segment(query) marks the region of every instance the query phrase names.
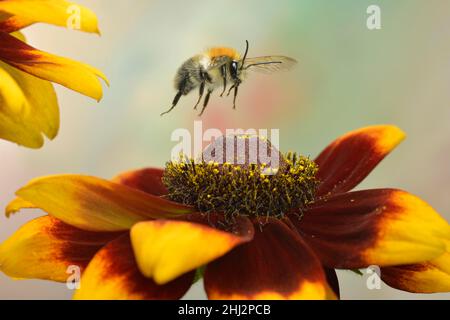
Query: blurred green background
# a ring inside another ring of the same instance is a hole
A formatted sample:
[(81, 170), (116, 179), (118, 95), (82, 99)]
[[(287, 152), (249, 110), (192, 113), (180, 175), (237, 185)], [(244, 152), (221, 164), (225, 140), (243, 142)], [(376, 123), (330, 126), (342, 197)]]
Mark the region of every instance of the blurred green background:
[[(57, 87), (61, 110), (61, 132), (57, 139), (38, 151), (27, 150), (6, 142), (0, 142), (0, 207), (4, 208), (17, 189), (34, 177), (60, 173), (84, 173), (109, 178), (122, 171), (148, 166), (162, 166), (169, 157), (174, 144), (169, 139), (175, 128), (192, 128), (197, 115), (192, 109), (196, 99), (194, 94), (182, 100), (176, 111), (163, 118), (158, 115), (169, 107), (174, 95), (173, 80), (176, 70), (184, 60), (210, 46), (223, 45), (243, 50), (246, 38), (251, 42), (250, 56), (281, 54), (297, 58), (301, 62), (293, 72), (272, 76), (253, 74), (242, 87), (237, 111), (232, 110), (232, 101), (214, 97), (203, 119), (204, 128), (280, 128), (281, 150), (292, 150), (314, 156), (333, 139), (346, 132), (366, 125), (391, 123), (399, 126), (408, 133), (408, 138), (364, 183), (360, 188), (395, 187), (405, 189), (424, 198), (449, 220), (450, 216), (450, 89), (450, 0), (416, 0), (376, 1), (356, 0), (226, 1), (76, 0), (95, 11), (99, 16), (103, 37), (94, 36), (45, 25), (34, 26), (25, 31), (31, 44), (41, 49), (89, 63), (102, 69), (111, 81), (111, 88), (106, 90), (104, 99), (100, 104), (62, 88)], [(0, 274), (0, 299), (68, 299), (73, 294), (63, 285), (38, 281), (13, 281)], [(417, 298), (448, 299), (450, 295), (419, 296), (396, 291), (384, 285), (381, 290), (368, 291), (364, 279), (349, 272), (341, 272), (343, 299), (413, 299)], [(0, 216), (0, 241), (4, 240), (22, 224), (40, 213), (25, 212), (9, 220)], [(382, 30), (370, 31), (366, 28), (367, 6), (378, 4), (382, 10)], [(201, 284), (188, 294), (190, 298), (203, 298)]]

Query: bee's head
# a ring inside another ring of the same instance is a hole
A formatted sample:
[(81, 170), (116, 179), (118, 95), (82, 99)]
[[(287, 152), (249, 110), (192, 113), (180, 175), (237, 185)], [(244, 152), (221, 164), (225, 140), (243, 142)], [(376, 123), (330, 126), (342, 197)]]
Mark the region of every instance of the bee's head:
[(230, 65), (230, 72), (231, 78), (235, 80), (239, 79), (239, 75), (240, 75), (241, 68), (239, 68), (239, 62), (237, 61), (232, 61)]
[(240, 73), (241, 74), (244, 70), (245, 63), (249, 50), (249, 42), (247, 39), (246, 44), (246, 50), (243, 59), (240, 61), (232, 61), (232, 63), (230, 65), (230, 73), (231, 77), (235, 80), (239, 80)]

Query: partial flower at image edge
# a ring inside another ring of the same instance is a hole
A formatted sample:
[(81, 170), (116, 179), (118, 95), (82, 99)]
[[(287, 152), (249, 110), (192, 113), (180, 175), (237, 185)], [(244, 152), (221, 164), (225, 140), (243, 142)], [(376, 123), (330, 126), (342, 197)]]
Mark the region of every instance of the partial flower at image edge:
[[(38, 279), (66, 283), (68, 266), (76, 265), (82, 269), (81, 288), (75, 292), (74, 299), (181, 299), (199, 275), (203, 276), (205, 290), (209, 299), (335, 299), (340, 297), (340, 287), (335, 269), (354, 270), (376, 265), (381, 267), (381, 278), (391, 287), (414, 293), (450, 292), (450, 226), (431, 206), (416, 196), (402, 190), (388, 189), (352, 191), (406, 136), (398, 127), (382, 125), (363, 128), (349, 133), (334, 141), (314, 160), (291, 154), (283, 156), (284, 168), (274, 176), (261, 176), (259, 165), (242, 166), (213, 163), (168, 163), (166, 169), (151, 168), (123, 173), (111, 181), (89, 176), (61, 175), (35, 179), (16, 193), (16, 197), (5, 210), (8, 217), (24, 209), (41, 209), (47, 214), (26, 224), (0, 246), (0, 270), (14, 279)], [(209, 185), (197, 184), (213, 179), (218, 183)], [(267, 211), (258, 211), (264, 202)]]
[[(97, 17), (91, 10), (68, 1), (62, 0), (38, 0), (34, 1), (4, 0), (0, 2), (0, 138), (25, 147), (37, 149), (42, 147), (45, 141), (44, 136), (52, 140), (58, 135), (60, 122), (59, 107), (55, 91), (52, 82), (66, 87), (98, 101), (102, 100), (103, 92), (101, 78), (109, 86), (108, 80), (102, 72), (86, 64), (47, 53), (39, 50), (27, 44), (24, 35), (19, 31), (36, 23), (46, 23), (64, 27), (70, 27), (71, 14), (77, 14), (78, 23), (74, 29), (87, 32), (99, 34)], [(70, 8), (74, 8), (74, 13), (71, 13)]]

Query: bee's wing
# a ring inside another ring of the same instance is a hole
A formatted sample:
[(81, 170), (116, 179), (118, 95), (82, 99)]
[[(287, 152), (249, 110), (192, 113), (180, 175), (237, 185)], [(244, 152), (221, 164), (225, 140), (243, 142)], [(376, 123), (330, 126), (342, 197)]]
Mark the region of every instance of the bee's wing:
[(286, 71), (290, 69), (298, 63), (295, 59), (283, 56), (267, 56), (265, 57), (247, 58), (244, 65), (244, 69), (263, 73), (270, 74), (281, 71)]

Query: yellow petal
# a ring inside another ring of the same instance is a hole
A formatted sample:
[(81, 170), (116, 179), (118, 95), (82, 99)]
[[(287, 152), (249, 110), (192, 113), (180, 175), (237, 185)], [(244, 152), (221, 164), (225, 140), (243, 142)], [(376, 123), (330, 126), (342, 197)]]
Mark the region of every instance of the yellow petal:
[(87, 231), (118, 231), (127, 230), (138, 222), (155, 218), (163, 218), (179, 216), (194, 211), (190, 208), (116, 183), (93, 177), (73, 175), (62, 175), (41, 178), (34, 180), (16, 193), (18, 197), (51, 215), (71, 225)]
[(146, 276), (154, 279), (156, 283), (161, 285), (167, 283), (183, 274), (202, 266), (213, 260), (222, 256), (240, 244), (250, 241), (253, 235), (253, 229), (250, 223), (245, 226), (242, 233), (238, 235), (222, 231), (200, 224), (182, 221), (159, 220), (140, 223), (134, 226), (131, 231), (131, 238), (138, 266), (142, 273)]
[(41, 148), (44, 142), (43, 134), (50, 139), (56, 138), (59, 128), (59, 110), (56, 95), (53, 87), (51, 83), (40, 79), (4, 64), (0, 60), (0, 138), (31, 148)]
[(18, 30), (35, 23), (40, 22), (66, 27), (72, 29), (93, 33), (99, 33), (98, 22), (96, 15), (90, 9), (72, 2), (61, 0), (2, 0), (0, 3), (0, 11), (10, 15), (9, 19), (4, 19), (3, 26), (0, 22), (0, 30), (9, 32)]
[(30, 46), (7, 33), (0, 32), (0, 59), (14, 67), (42, 79), (60, 84), (68, 88), (100, 101), (103, 95), (103, 90), (99, 78), (104, 80), (109, 85), (106, 76), (100, 71), (86, 64), (40, 51)]
[[(391, 195), (391, 201), (390, 205), (394, 204), (398, 208), (396, 213), (394, 208), (392, 216), (388, 219), (380, 220), (379, 231), (379, 238), (375, 245), (370, 248), (365, 252), (367, 261), (376, 261), (378, 265), (383, 266), (395, 265), (412, 263), (429, 260), (437, 257), (444, 253), (446, 248), (446, 243), (450, 238), (450, 227), (446, 220), (441, 216), (427, 203), (421, 199), (406, 192), (400, 191), (393, 191)], [(380, 210), (389, 211), (388, 204)]]
[(0, 270), (9, 276), (14, 278), (27, 279), (38, 279), (64, 282), (69, 278), (68, 269), (71, 266), (79, 267), (80, 274), (98, 250), (105, 244), (120, 235), (113, 233), (96, 233), (84, 231), (70, 226), (54, 218), (47, 216), (33, 220), (22, 227), (10, 238), (0, 245)]
[(20, 198), (15, 199), (9, 203), (5, 210), (6, 216), (8, 218), (23, 209), (36, 209), (35, 205)]
[(384, 282), (393, 287), (405, 291), (416, 293), (441, 293), (450, 292), (450, 250), (441, 256), (431, 261), (418, 264), (393, 267), (381, 269), (381, 276)]

